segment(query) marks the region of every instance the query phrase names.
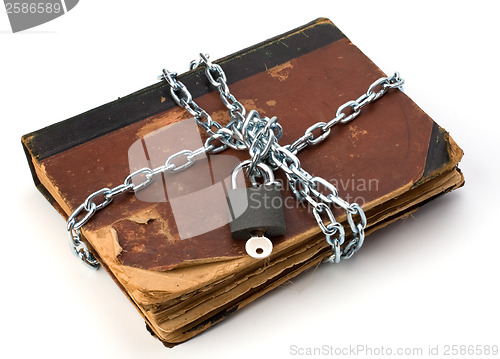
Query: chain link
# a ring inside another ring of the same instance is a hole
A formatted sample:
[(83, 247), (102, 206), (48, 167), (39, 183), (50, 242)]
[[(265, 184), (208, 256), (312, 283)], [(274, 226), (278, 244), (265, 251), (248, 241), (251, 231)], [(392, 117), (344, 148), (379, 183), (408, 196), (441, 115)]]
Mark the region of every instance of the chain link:
[(209, 59), (209, 56), (206, 54), (200, 54), (200, 64), (206, 64), (205, 73), (207, 78), (212, 85), (217, 88), (219, 92), (221, 100), (226, 107), (230, 111), (230, 115), (233, 119), (237, 117), (240, 121), (244, 118), (246, 113), (245, 107), (231, 94), (229, 88), (227, 84), (227, 79), (225, 74), (220, 65), (212, 63)]
[[(170, 87), (171, 96), (178, 106), (182, 107), (188, 111), (193, 116), (194, 116), (199, 126), (203, 128), (210, 136), (213, 136), (217, 131), (223, 127), (216, 121), (212, 119), (210, 115), (197, 104), (193, 99), (191, 94), (183, 83), (176, 79), (177, 73), (163, 69), (160, 78), (166, 81)], [(215, 128), (215, 133), (213, 130)]]

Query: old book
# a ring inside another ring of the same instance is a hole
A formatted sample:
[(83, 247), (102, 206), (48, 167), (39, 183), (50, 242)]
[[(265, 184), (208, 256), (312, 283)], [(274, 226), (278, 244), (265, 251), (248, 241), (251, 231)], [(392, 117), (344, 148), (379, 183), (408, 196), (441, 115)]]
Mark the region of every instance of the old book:
[[(286, 235), (273, 239), (274, 249), (272, 255), (264, 260), (256, 260), (245, 254), (244, 242), (231, 239), (224, 195), (231, 170), (237, 162), (248, 158), (248, 153), (229, 151), (202, 159), (189, 169), (173, 176), (162, 175), (146, 190), (117, 197), (112, 204), (96, 214), (82, 229), (85, 239), (102, 265), (143, 317), (151, 331), (166, 345), (171, 346), (190, 339), (275, 287), (304, 271), (321, 263), (331, 252), (308, 207), (297, 203), (286, 185), (282, 192), (287, 228)], [(329, 138), (321, 144), (302, 151), (299, 155), (303, 168), (336, 184), (341, 197), (362, 204), (368, 219), (367, 234), (407, 215), (432, 199), (463, 185), (464, 178), (457, 166), (463, 153), (450, 136), (401, 91), (394, 90), (366, 108), (354, 122), (334, 127)], [(66, 219), (91, 193), (104, 187), (111, 188), (120, 184), (130, 172), (145, 165), (152, 168), (159, 165), (171, 154), (183, 149), (194, 149), (206, 138), (187, 112), (174, 104), (166, 84), (159, 82), (133, 94), (22, 137), (22, 141), (36, 186)], [(327, 19), (318, 20), (217, 61), (226, 73), (231, 90), (248, 110), (257, 109), (261, 115), (277, 116), (284, 129), (280, 144), (292, 143), (313, 123), (332, 119), (338, 106), (361, 95), (371, 83), (384, 74)], [(221, 123), (227, 123), (230, 117), (200, 68), (178, 76), (187, 87), (197, 103)], [(345, 214), (338, 208), (335, 213), (339, 221), (346, 222)], [(279, 170), (276, 177), (286, 183)]]

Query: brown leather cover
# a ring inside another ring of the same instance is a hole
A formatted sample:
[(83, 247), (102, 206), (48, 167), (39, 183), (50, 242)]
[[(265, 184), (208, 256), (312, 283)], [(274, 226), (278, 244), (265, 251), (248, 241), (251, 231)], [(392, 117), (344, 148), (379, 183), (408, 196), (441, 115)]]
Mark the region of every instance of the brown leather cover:
[[(168, 191), (162, 191), (162, 179), (157, 185), (167, 200), (158, 202), (140, 201), (133, 195), (124, 195), (96, 215), (83, 228), (84, 235), (108, 271), (145, 317), (153, 331), (164, 341), (174, 343), (182, 341), (205, 329), (274, 286), (313, 265), (330, 253), (308, 206), (299, 205), (285, 206), (286, 235), (273, 239), (275, 250), (272, 257), (263, 262), (250, 259), (245, 255), (244, 242), (231, 239), (228, 224), (191, 238), (181, 239), (172, 211)], [(463, 177), (456, 167), (463, 153), (450, 137), (404, 93), (394, 90), (362, 110), (362, 114), (351, 123), (334, 127), (329, 138), (320, 145), (308, 148), (298, 155), (306, 171), (336, 183), (341, 197), (361, 203), (369, 218), (368, 228), (375, 229), (414, 209), (427, 200), (463, 184)], [(372, 82), (385, 75), (327, 19), (319, 19), (312, 23), (218, 61), (227, 74), (231, 91), (249, 109), (257, 109), (261, 115), (277, 116), (284, 130), (280, 144), (292, 143), (312, 124), (333, 119), (338, 106), (361, 95)], [(159, 83), (119, 100), (50, 127), (24, 136), (23, 141), (36, 183), (44, 195), (66, 216), (85, 200), (89, 194), (101, 188), (119, 185), (131, 171), (128, 164), (129, 147), (154, 132), (191, 116), (171, 102), (167, 85)], [(221, 123), (227, 123), (229, 117), (216, 92), (208, 85), (201, 68), (179, 76), (195, 96), (195, 101)], [(198, 189), (202, 172), (211, 169), (212, 185), (227, 180), (232, 166), (215, 165), (217, 155), (212, 155), (201, 167), (197, 165), (178, 175), (185, 194)], [(182, 148), (182, 141), (163, 142), (161, 149), (163, 159)], [(221, 300), (208, 309), (203, 309), (203, 291)], [(258, 272), (260, 282), (244, 292), (243, 284)], [(227, 150), (224, 155), (247, 159), (248, 153)], [(228, 211), (220, 206), (210, 211), (224, 217)], [(190, 312), (189, 328), (175, 322), (175, 317), (184, 322)], [(292, 198), (291, 192), (285, 187), (283, 198)], [(339, 209), (334, 212), (341, 221), (346, 219)], [(277, 177), (285, 182), (282, 173), (276, 172)], [(231, 294), (230, 287), (241, 292)], [(228, 297), (222, 300), (224, 290)]]

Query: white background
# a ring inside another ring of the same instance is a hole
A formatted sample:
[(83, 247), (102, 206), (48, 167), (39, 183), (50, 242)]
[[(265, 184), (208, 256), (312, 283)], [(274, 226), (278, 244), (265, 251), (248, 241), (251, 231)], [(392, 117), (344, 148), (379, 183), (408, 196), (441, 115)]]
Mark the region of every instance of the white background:
[[(149, 357), (182, 358), (202, 357), (233, 358), (293, 357), (290, 347), (367, 345), (373, 348), (422, 347), (425, 354), (429, 346), (462, 345), (499, 345), (499, 296), (498, 284), (500, 244), (498, 229), (499, 128), (498, 9), (493, 2), (458, 2), (418, 1), (412, 7), (401, 1), (340, 2), (290, 1), (109, 1), (83, 0), (69, 13), (53, 21), (22, 33), (12, 34), (5, 12), (0, 13), (0, 102), (2, 170), (1, 323), (0, 351), (3, 358), (21, 357), (126, 358)], [(142, 319), (104, 270), (92, 271), (83, 266), (68, 250), (64, 221), (34, 187), (20, 142), (22, 135), (83, 112), (154, 83), (163, 66), (182, 72), (199, 51), (209, 52), (214, 60), (309, 22), (318, 17), (328, 17), (385, 72), (400, 71), (406, 82), (406, 93), (453, 136), (466, 153), (460, 166), (466, 176), (466, 186), (425, 206), (412, 216), (370, 236), (357, 256), (337, 266), (324, 265), (271, 292), (208, 331), (173, 349), (167, 349), (147, 332)]]

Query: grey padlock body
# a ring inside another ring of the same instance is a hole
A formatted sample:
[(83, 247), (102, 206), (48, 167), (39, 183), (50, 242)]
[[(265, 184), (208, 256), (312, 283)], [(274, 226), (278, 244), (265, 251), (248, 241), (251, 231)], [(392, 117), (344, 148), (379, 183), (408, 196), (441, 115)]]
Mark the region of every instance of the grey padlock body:
[(230, 209), (231, 220), (230, 226), (233, 239), (240, 239), (247, 240), (256, 232), (260, 232), (268, 237), (272, 237), (285, 234), (286, 229), (283, 208), (283, 203), (279, 184), (265, 184), (257, 187), (241, 188), (236, 188), (228, 190), (228, 201)]

